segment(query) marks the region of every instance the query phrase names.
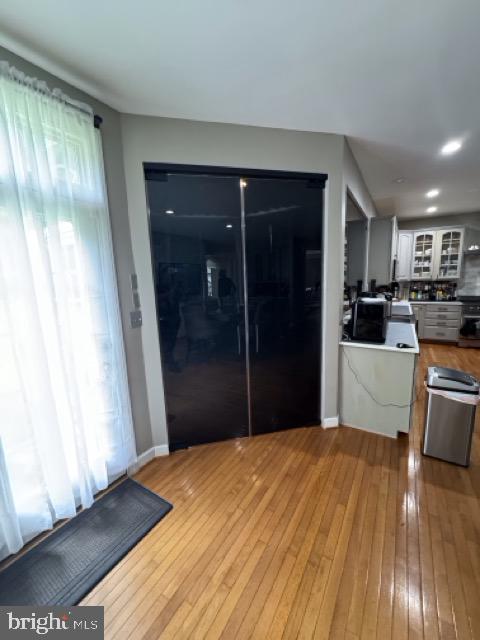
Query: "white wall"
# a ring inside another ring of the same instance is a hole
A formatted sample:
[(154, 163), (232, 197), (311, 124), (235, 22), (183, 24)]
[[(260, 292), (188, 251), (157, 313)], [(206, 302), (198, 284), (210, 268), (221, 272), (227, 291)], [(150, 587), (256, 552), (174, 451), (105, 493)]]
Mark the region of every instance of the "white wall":
[(368, 283), (370, 243), (370, 219), (377, 216), (377, 212), (369, 191), (356, 161), (347, 140), (345, 138), (343, 161), (343, 173), (344, 187), (345, 195), (348, 189), (348, 191), (355, 202), (367, 219), (367, 229), (365, 247), (365, 258), (363, 279), (364, 283)]
[(344, 148), (343, 171), (345, 186), (351, 194), (354, 200), (367, 218), (377, 217), (376, 209), (370, 194), (347, 140), (345, 140)]
[(338, 348), (342, 302), (343, 278), (343, 239), (346, 204), (344, 190), (343, 166), (344, 136), (210, 123), (130, 115), (122, 115), (122, 134), (128, 205), (135, 265), (138, 277), (143, 313), (142, 335), (150, 414), (154, 444), (161, 445), (167, 442), (166, 420), (162, 382), (159, 341), (155, 310), (154, 287), (152, 275), (146, 198), (142, 162), (158, 162), (328, 173), (328, 179), (325, 194), (324, 234), (326, 252), (324, 262), (323, 350), (322, 418), (329, 418), (330, 425), (338, 415)]

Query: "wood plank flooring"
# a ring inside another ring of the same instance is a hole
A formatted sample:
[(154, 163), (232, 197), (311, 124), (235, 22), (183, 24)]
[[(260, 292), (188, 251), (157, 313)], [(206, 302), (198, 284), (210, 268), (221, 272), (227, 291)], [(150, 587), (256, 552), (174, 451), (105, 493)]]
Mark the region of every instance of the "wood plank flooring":
[(474, 440), (471, 467), (465, 469), (420, 456), (424, 406), (423, 377), (427, 365), (441, 364), (463, 369), (480, 376), (480, 351), (423, 344), (418, 375), (413, 433), (393, 440), (347, 428), (332, 429), (306, 428), (198, 447), (153, 461), (139, 472), (136, 479), (174, 503), (174, 510), (146, 536), (82, 602), (105, 606), (106, 638), (142, 640), (177, 638), (235, 639), (326, 638), (370, 639), (443, 638), (480, 639), (480, 418)]

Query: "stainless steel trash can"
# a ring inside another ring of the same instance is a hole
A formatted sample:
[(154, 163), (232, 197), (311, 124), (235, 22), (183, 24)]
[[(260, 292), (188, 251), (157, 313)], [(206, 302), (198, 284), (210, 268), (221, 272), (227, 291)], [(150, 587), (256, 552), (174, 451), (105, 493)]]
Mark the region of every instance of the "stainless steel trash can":
[(469, 466), (471, 445), (475, 422), (476, 405), (479, 399), (480, 384), (475, 378), (461, 371), (442, 367), (429, 367), (427, 377), (427, 396), (423, 448), (423, 454), (464, 466)]

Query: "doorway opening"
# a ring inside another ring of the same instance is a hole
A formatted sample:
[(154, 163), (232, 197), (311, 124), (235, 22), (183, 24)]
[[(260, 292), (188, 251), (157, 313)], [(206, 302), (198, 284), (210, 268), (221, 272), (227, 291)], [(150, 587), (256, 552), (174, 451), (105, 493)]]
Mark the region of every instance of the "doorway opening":
[(154, 277), (170, 450), (198, 444), (318, 423), (320, 414), (320, 382), (323, 191), (326, 179), (325, 175), (147, 164), (145, 168)]

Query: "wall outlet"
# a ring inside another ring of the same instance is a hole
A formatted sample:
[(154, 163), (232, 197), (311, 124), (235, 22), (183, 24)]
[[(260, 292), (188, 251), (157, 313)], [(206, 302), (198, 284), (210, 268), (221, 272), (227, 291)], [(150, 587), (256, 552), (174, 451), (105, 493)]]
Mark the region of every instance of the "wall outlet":
[(142, 326), (142, 313), (140, 310), (130, 311), (130, 320), (131, 328), (137, 328)]

